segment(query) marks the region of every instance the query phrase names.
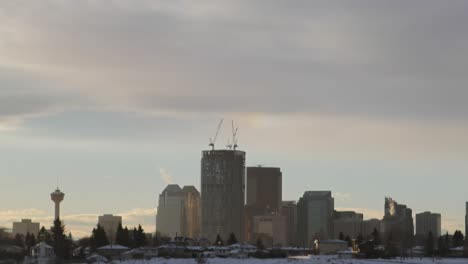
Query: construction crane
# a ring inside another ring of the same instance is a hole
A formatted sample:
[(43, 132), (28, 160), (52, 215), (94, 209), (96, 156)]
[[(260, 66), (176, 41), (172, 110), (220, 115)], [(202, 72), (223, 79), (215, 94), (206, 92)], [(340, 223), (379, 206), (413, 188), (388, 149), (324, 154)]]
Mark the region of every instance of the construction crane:
[(235, 151), (238, 146), (237, 143), (237, 137), (238, 127), (235, 126), (234, 120), (232, 120), (232, 147), (233, 151), (234, 149)]
[(213, 138), (209, 138), (209, 146), (213, 148), (212, 149), (213, 151), (215, 147), (215, 143), (216, 141), (224, 119), (221, 119), (218, 125), (216, 133), (214, 137)]

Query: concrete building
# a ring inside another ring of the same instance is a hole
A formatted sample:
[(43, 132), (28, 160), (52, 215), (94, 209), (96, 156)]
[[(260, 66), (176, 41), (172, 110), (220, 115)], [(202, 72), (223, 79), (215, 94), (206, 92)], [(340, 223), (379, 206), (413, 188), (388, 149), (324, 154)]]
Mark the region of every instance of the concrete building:
[(111, 243), (115, 242), (116, 236), (117, 231), (119, 224), (122, 224), (122, 217), (120, 216), (115, 216), (111, 214), (106, 214), (98, 217), (98, 224), (103, 228), (106, 233), (108, 239)]
[(172, 237), (179, 236), (194, 238), (200, 236), (200, 194), (194, 186), (185, 186), (181, 189), (178, 184), (169, 184), (160, 195), (159, 198), (157, 221), (156, 230), (163, 235)]
[(396, 245), (403, 248), (407, 248), (411, 246), (414, 238), (414, 224), (412, 214), (412, 210), (405, 205), (399, 204), (391, 198), (385, 197), (385, 213), (384, 217), (382, 221), (382, 232), (386, 240), (391, 234), (393, 242), (395, 240)]
[(246, 152), (237, 150), (211, 150), (202, 152), (201, 167), (201, 194), (202, 200), (201, 204), (202, 210), (202, 236), (213, 242), (218, 234), (224, 239), (227, 239), (230, 233), (234, 233), (239, 241), (244, 241), (244, 222), (245, 184), (245, 164)]
[(334, 238), (337, 239), (340, 237), (340, 232), (345, 237), (349, 236), (352, 239), (356, 239), (360, 235), (362, 235), (363, 231), (363, 214), (357, 213), (353, 211), (336, 211), (333, 223)]
[(286, 245), (290, 246), (294, 246), (297, 245), (297, 237), (296, 239), (297, 233), (297, 203), (294, 201), (283, 201), (282, 203), (281, 214), (282, 215), (286, 217), (286, 241), (287, 241)]
[(253, 236), (253, 216), (262, 216), (270, 214), (279, 214), (281, 209), (282, 193), (282, 174), (280, 168), (264, 167), (259, 166), (257, 167), (247, 167), (246, 203), (244, 213), (245, 211), (244, 228), (245, 226), (244, 239), (251, 242), (256, 239)]
[(306, 191), (299, 201), (297, 206), (298, 238), (300, 246), (307, 246), (311, 247), (315, 239), (323, 240), (330, 239), (333, 235), (332, 224), (334, 212), (334, 199), (332, 196), (331, 191)]
[(16, 236), (17, 234), (25, 236), (29, 233), (29, 234), (33, 234), (36, 238), (38, 234), (40, 229), (40, 223), (35, 223), (34, 221), (33, 223), (31, 219), (22, 219), (21, 222), (14, 222), (12, 232), (13, 236)]
[(255, 244), (259, 237), (262, 241), (265, 247), (269, 248), (275, 246), (286, 246), (287, 242), (286, 225), (286, 217), (281, 215), (275, 215), (253, 216), (253, 235), (254, 239), (251, 243)]
[(54, 220), (60, 219), (60, 203), (64, 200), (65, 194), (59, 190), (58, 186), (57, 189), (52, 193), (51, 194), (51, 200), (54, 202), (55, 206), (55, 213)]
[(426, 212), (421, 212), (423, 213), (416, 214), (416, 235), (422, 236), (425, 237), (431, 232), (434, 238), (437, 238), (441, 236), (441, 215), (436, 213)]
[(381, 232), (381, 220), (377, 219), (369, 219), (363, 221), (363, 225), (362, 229), (363, 235), (365, 239), (372, 239), (372, 235), (375, 230), (380, 234)]

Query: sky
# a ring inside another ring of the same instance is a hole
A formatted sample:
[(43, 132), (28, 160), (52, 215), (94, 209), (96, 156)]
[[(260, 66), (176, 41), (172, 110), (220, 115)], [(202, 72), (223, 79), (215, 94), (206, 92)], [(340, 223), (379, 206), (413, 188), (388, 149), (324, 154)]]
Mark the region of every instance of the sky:
[(122, 215), (125, 226), (142, 224), (147, 232), (154, 231), (158, 195), (168, 183), (200, 186), (200, 159), (221, 118), (226, 119), (216, 145), (224, 149), (231, 135), (231, 119), (237, 123), (239, 149), (247, 151), (247, 165), (279, 166), (283, 173), (283, 200), (297, 200), (306, 190), (332, 190), (337, 209), (363, 212), (366, 219), (383, 217), (384, 197), (389, 196), (413, 209), (413, 213), (429, 211), (442, 213), (442, 230), (464, 229), (465, 202), (468, 198), (468, 26), (468, 2), (464, 0), (312, 1), (269, 1), (245, 0), (227, 1), (135, 0), (77, 1), (53, 0), (33, 1), (0, 1), (0, 185), (0, 226), (11, 227), (13, 221), (29, 217), (47, 227), (52, 224), (53, 204), (49, 195), (58, 185), (66, 195), (62, 207), (62, 216), (68, 229), (76, 238), (88, 235), (102, 213)]

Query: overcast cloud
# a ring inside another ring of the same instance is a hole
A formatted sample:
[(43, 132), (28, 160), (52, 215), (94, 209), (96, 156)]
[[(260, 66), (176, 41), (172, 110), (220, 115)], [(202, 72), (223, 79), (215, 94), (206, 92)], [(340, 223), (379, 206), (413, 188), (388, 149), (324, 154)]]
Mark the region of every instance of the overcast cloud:
[[(239, 135), (241, 147), (249, 150), (249, 164), (265, 162), (285, 168), (285, 197), (295, 199), (304, 192), (304, 171), (315, 176), (312, 187), (332, 188), (351, 197), (342, 207), (367, 208), (373, 217), (381, 206), (381, 202), (368, 201), (368, 196), (388, 192), (414, 200), (413, 190), (400, 190), (397, 182), (430, 175), (434, 178), (441, 176), (455, 187), (466, 186), (468, 169), (464, 163), (468, 155), (468, 15), (468, 0), (375, 1), (371, 0), (339, 1), (236, 1), (126, 0), (86, 1), (45, 0), (41, 1), (0, 1), (0, 148), (0, 177), (6, 178), (11, 190), (24, 188), (14, 177), (20, 177), (42, 187), (31, 190), (31, 196), (45, 195), (44, 204), (36, 207), (43, 212), (48, 208), (48, 189), (37, 178), (67, 176), (71, 185), (67, 191), (76, 192), (70, 216), (105, 209), (123, 213), (134, 208), (154, 208), (157, 195), (165, 187), (157, 169), (159, 165), (176, 176), (180, 185), (199, 183), (199, 152), (212, 134), (220, 117), (237, 119), (241, 127)], [(448, 215), (447, 229), (452, 230), (462, 224), (461, 201), (468, 198), (450, 194), (443, 195), (437, 209)], [(105, 187), (111, 180), (114, 190), (100, 203), (96, 202), (103, 195), (88, 186), (96, 180)], [(355, 192), (370, 179), (386, 182), (377, 194), (368, 189), (359, 196)], [(138, 192), (146, 197), (133, 197), (134, 190), (127, 187), (137, 177), (146, 184)], [(0, 209), (9, 212), (17, 207), (33, 208), (24, 197), (16, 204)], [(81, 202), (78, 194), (85, 188), (90, 203)], [(433, 180), (426, 182), (435, 189), (445, 187), (441, 182)], [(219, 145), (225, 144), (230, 127), (224, 129)], [(125, 203), (111, 202), (121, 198), (119, 192), (128, 193)], [(355, 180), (347, 186), (339, 187), (348, 176)], [(425, 201), (420, 201), (414, 206), (425, 210)], [(393, 176), (390, 168), (403, 168)], [(149, 212), (142, 220), (148, 222)]]

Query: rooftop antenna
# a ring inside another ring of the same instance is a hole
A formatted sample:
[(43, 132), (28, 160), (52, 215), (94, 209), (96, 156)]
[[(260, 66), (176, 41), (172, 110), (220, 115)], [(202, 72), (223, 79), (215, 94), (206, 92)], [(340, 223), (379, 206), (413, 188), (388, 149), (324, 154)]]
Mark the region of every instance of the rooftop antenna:
[(221, 119), (218, 125), (216, 133), (214, 137), (213, 138), (209, 138), (209, 146), (213, 148), (212, 149), (213, 151), (215, 147), (215, 143), (218, 136), (219, 132), (221, 128), (222, 122), (223, 124), (224, 119)]
[(237, 136), (238, 129), (237, 125), (236, 127), (233, 119), (232, 122), (232, 149), (236, 150), (237, 146), (238, 147), (237, 143), (237, 139), (236, 135)]
[(59, 190), (59, 177), (57, 174), (56, 178), (57, 188), (55, 189)]

